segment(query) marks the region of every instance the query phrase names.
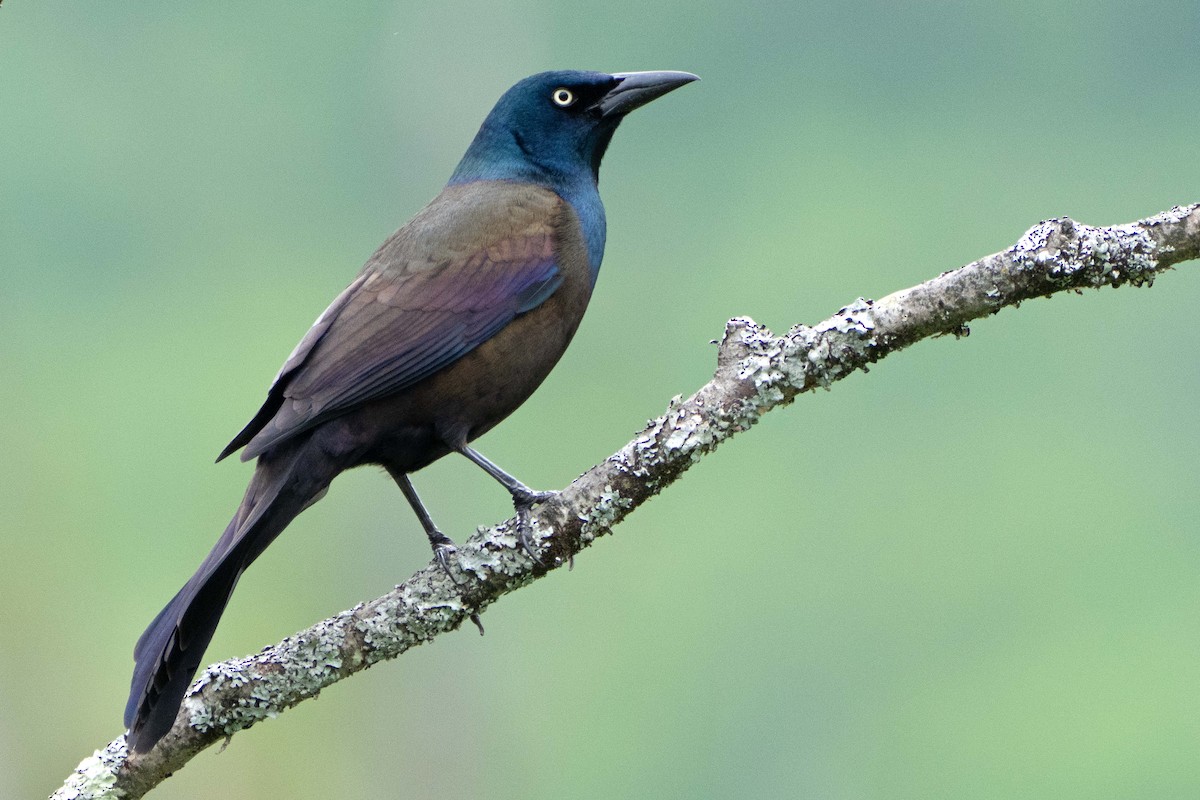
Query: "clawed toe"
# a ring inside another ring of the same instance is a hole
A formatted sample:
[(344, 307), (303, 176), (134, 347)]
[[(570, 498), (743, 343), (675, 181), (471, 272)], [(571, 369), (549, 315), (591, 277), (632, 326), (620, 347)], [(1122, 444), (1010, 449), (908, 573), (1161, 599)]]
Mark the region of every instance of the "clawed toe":
[[(450, 562), (452, 556), (458, 550), (449, 538), (441, 535), (440, 540), (432, 542), (435, 559), (446, 575), (460, 590), (465, 589), (466, 583), (458, 578), (451, 569)], [(472, 623), (478, 628), (480, 635), (484, 635), (484, 628), (477, 612), (471, 612), (469, 616)]]
[(513, 495), (514, 506), (520, 511), (523, 507), (527, 510), (538, 504), (545, 502), (556, 497), (558, 493), (554, 491), (540, 491), (526, 489), (528, 490), (514, 492)]
[(557, 492), (527, 490), (513, 493), (514, 506), (517, 512), (517, 537), (522, 548), (537, 565), (547, 566), (538, 554), (532, 538), (532, 507), (557, 496)]
[(538, 565), (546, 566), (536, 551), (531, 537), (532, 527), (530, 505), (517, 505), (517, 535), (518, 541), (528, 556)]
[(433, 552), (436, 560), (444, 572), (455, 585), (460, 587), (464, 586), (463, 581), (458, 578), (451, 569), (450, 558), (458, 551), (452, 541), (447, 537), (442, 536), (443, 541), (433, 542)]

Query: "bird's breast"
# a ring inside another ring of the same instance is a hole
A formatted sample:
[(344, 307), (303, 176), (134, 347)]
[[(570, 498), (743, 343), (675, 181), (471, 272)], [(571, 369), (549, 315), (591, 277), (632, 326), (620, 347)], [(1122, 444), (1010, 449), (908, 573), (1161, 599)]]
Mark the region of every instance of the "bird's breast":
[(585, 232), (573, 208), (564, 202), (553, 226), (555, 260), (563, 280), (551, 296), (532, 309), (517, 316), (492, 336), (441, 370), (400, 393), (378, 400), (344, 418), (344, 429), (357, 440), (377, 442), (362, 460), (387, 462), (408, 471), (419, 469), (447, 452), (447, 448), (476, 439), (517, 409), (542, 383), (563, 354), (579, 326), (591, 296), (594, 276)]

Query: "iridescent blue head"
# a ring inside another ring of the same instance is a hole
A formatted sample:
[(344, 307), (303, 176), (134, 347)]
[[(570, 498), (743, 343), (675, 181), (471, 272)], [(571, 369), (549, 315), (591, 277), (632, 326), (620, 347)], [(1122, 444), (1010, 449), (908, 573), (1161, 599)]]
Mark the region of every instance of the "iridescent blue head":
[(684, 72), (641, 72), (612, 74), (577, 71), (557, 71), (536, 74), (517, 83), (502, 96), (485, 120), (448, 183), (452, 185), (484, 180), (508, 180), (532, 183), (553, 190), (574, 207), (585, 238), (593, 281), (597, 276), (604, 251), (606, 224), (604, 208), (597, 189), (599, 165), (613, 134), (627, 113), (698, 77)]
[(612, 74), (581, 71), (556, 71), (536, 74), (517, 83), (503, 95), (487, 117), (449, 182), (453, 185), (477, 180), (520, 180), (544, 185), (566, 195), (578, 190), (581, 181), (596, 186), (599, 165), (614, 131), (627, 113), (697, 78), (686, 72), (641, 72)]

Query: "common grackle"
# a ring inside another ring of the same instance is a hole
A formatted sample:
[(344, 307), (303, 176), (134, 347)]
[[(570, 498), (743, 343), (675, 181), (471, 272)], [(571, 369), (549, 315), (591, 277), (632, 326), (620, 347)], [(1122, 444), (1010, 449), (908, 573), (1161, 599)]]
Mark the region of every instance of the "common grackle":
[(463, 454), (508, 489), (520, 513), (549, 495), (530, 489), (468, 446), (527, 400), (561, 356), (580, 322), (597, 277), (605, 242), (605, 215), (597, 187), (599, 165), (616, 127), (627, 113), (697, 77), (683, 72), (600, 73), (558, 70), (527, 77), (508, 90), (490, 112), (443, 191), (374, 253), (356, 278), (320, 316), (281, 368), (260, 411), (221, 453), (217, 461), (242, 448), (242, 461), (258, 458), (255, 471), (236, 514), (200, 567), (143, 633), (134, 649), (135, 665), (125, 716), (129, 746), (138, 753), (150, 750), (169, 730), (239, 577), (296, 515), (320, 498), (338, 472), (367, 463), (385, 467), (415, 511), (443, 568), (454, 545), (433, 525), (408, 476), (452, 451)]

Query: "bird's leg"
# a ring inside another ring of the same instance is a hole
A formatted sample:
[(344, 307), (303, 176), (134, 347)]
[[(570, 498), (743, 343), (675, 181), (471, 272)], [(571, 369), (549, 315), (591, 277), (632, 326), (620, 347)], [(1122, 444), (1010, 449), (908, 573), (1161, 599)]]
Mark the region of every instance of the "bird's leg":
[[(399, 487), (415, 513), (429, 540), (436, 559), (443, 570), (456, 586), (463, 587), (464, 583), (455, 576), (449, 566), (449, 555), (457, 551), (453, 541), (439, 530), (419, 497), (408, 475), (388, 467), (388, 472)], [(483, 635), (484, 630), (477, 613), (471, 613), (469, 617)]]
[(436, 559), (446, 573), (457, 584), (461, 584), (450, 571), (448, 558), (450, 554), (456, 551), (453, 541), (439, 530), (419, 497), (412, 483), (407, 474), (388, 468), (389, 473), (397, 484), (415, 513), (427, 536)]
[(530, 507), (555, 496), (555, 492), (533, 490), (477, 451), (467, 445), (463, 445), (458, 448), (459, 452), (480, 467), (504, 487), (512, 496), (515, 507), (525, 506)]
[(518, 520), (518, 540), (528, 555), (539, 564), (543, 563), (537, 554), (529, 537), (531, 526), (531, 510), (533, 506), (554, 497), (556, 492), (533, 490), (478, 452), (464, 444), (455, 448), (464, 456), (480, 467), (507, 490), (512, 497)]

